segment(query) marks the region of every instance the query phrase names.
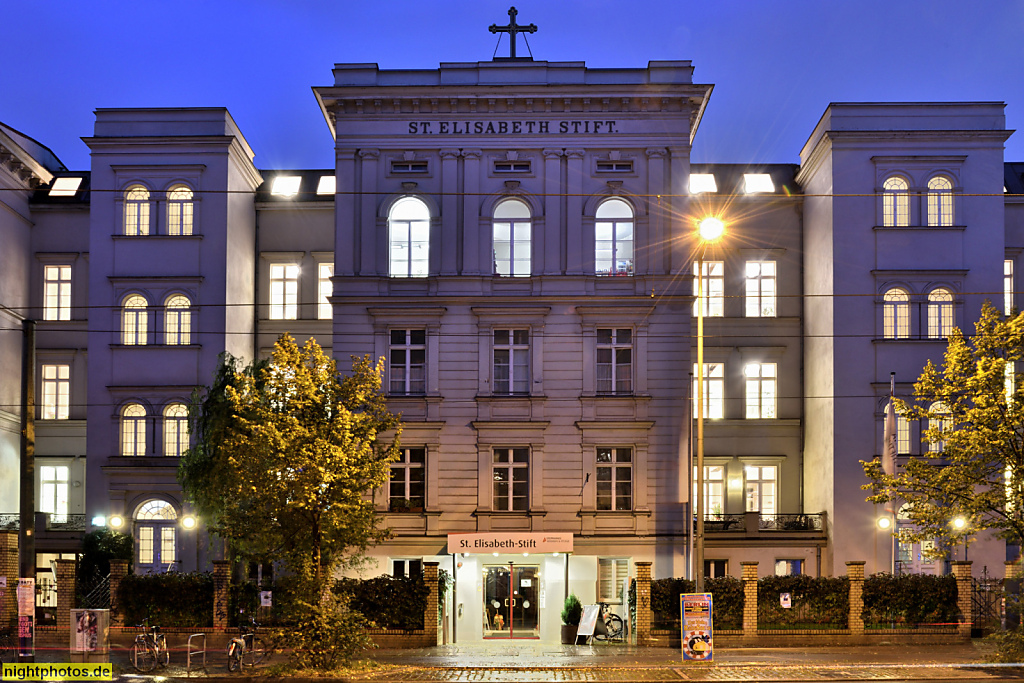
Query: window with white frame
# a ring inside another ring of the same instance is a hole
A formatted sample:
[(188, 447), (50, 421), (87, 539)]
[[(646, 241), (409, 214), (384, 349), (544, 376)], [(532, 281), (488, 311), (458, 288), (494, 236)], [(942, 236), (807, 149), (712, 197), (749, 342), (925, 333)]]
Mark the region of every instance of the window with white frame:
[(701, 300), (703, 304), (703, 317), (722, 317), (724, 313), (724, 263), (720, 261), (703, 261), (699, 263), (694, 262), (693, 270), (694, 274), (693, 291), (695, 297), (693, 309), (693, 315), (698, 316), (698, 302), (696, 298), (698, 294), (697, 267), (701, 267), (702, 275), (700, 284), (701, 290)]
[[(721, 465), (704, 466), (703, 492), (704, 496), (703, 502), (705, 519), (720, 520), (725, 512), (725, 467)], [(693, 467), (693, 481), (692, 496), (693, 506), (696, 507), (697, 487), (697, 468)]]
[(492, 477), (493, 481), (492, 500), (492, 509), (496, 511), (526, 511), (528, 507), (529, 479), (529, 448), (517, 447), (519, 448), (495, 448), (492, 452)]
[(170, 236), (185, 236), (193, 234), (193, 219), (194, 215), (193, 192), (187, 185), (176, 185), (167, 190), (167, 231)]
[(427, 205), (420, 199), (413, 197), (404, 197), (396, 202), (391, 208), (388, 220), (389, 242), (389, 276), (394, 277), (425, 277), (429, 274), (430, 214)]
[(493, 393), (498, 395), (525, 394), (529, 393), (530, 361), (529, 329), (494, 329), (493, 334)]
[(1004, 283), (1004, 314), (1009, 316), (1012, 312), (1014, 307), (1014, 262), (1008, 259), (1004, 261), (1003, 285)]
[(299, 265), (294, 263), (276, 263), (270, 265), (270, 286), (269, 293), (270, 303), (269, 318), (276, 320), (293, 320), (297, 318), (298, 302)]
[(145, 408), (139, 403), (131, 403), (123, 407), (121, 414), (121, 456), (143, 456), (147, 455), (146, 444), (146, 425), (147, 417)]
[(775, 566), (775, 576), (793, 576), (803, 574), (803, 560), (799, 559), (781, 559), (776, 561)]
[(1015, 392), (1016, 385), (1015, 366), (1015, 361), (1007, 360), (1004, 365), (1004, 392), (1006, 400), (1008, 404), (1012, 403)]
[(496, 275), (519, 277), (525, 277), (531, 275), (531, 236), (532, 230), (530, 210), (526, 203), (516, 199), (508, 199), (499, 203), (494, 210), (493, 229), (493, 245), (494, 271)]
[(596, 343), (596, 392), (608, 394), (628, 394), (632, 392), (632, 328), (598, 328)]
[(745, 301), (746, 317), (776, 317), (776, 263), (772, 261), (747, 261), (745, 270), (746, 278)]
[(773, 363), (749, 363), (744, 366), (745, 383), (746, 413), (746, 419), (773, 419), (777, 417), (777, 365)]
[(897, 414), (896, 418), (897, 428), (897, 454), (902, 455), (908, 455), (910, 452), (910, 421), (904, 416)]
[(596, 510), (601, 511), (632, 510), (633, 488), (633, 450), (629, 447), (615, 447), (611, 448), (596, 448)]
[(892, 288), (883, 293), (883, 336), (887, 339), (904, 339), (910, 337), (910, 306), (908, 293), (900, 288)]
[(632, 207), (624, 200), (613, 198), (603, 202), (598, 206), (595, 217), (595, 273), (599, 275), (628, 276), (634, 273), (634, 215)]
[(70, 366), (62, 364), (44, 364), (42, 368), (42, 402), (41, 419), (48, 420), (65, 420), (69, 418), (70, 385)]
[(705, 573), (704, 571), (705, 578), (720, 578), (728, 576), (728, 560), (722, 559), (707, 559), (704, 561)]
[(944, 288), (937, 288), (928, 293), (928, 337), (933, 338), (947, 338), (952, 331), (954, 324), (954, 308), (952, 292)]
[(333, 284), (331, 280), (334, 273), (334, 267), (333, 263), (319, 263), (318, 268), (318, 319), (325, 320), (332, 319), (333, 315), (332, 303), (328, 300), (333, 294)]
[(777, 511), (777, 494), (778, 468), (774, 466), (765, 466), (749, 465), (744, 467), (746, 512), (758, 512), (763, 516), (775, 515)]
[(144, 569), (150, 571), (169, 571), (176, 562), (176, 525), (177, 515), (172, 505), (163, 500), (150, 500), (141, 506), (135, 518), (136, 561)]
[(623, 589), (629, 577), (629, 558), (599, 558), (598, 573), (598, 602), (608, 604), (621, 604), (623, 597)]
[[(724, 393), (725, 379), (723, 363), (705, 363), (703, 370), (704, 385), (703, 389), (704, 397), (704, 419), (722, 419), (724, 415)], [(693, 416), (697, 418), (697, 364), (693, 363), (693, 369), (694, 377), (692, 389)]]
[(166, 300), (164, 309), (165, 327), (165, 344), (170, 345), (191, 345), (191, 302), (186, 296), (178, 294), (170, 297)]
[(45, 265), (44, 270), (44, 304), (43, 317), (45, 321), (70, 320), (71, 294), (71, 265)]
[(39, 469), (40, 475), (40, 494), (39, 511), (51, 515), (51, 521), (57, 523), (66, 523), (69, 510), (69, 493), (70, 479), (68, 466), (59, 466), (41, 465)]
[(150, 191), (142, 185), (133, 185), (126, 189), (124, 196), (124, 234), (130, 236), (143, 236), (150, 234)]
[(950, 179), (941, 175), (930, 178), (927, 184), (928, 225), (933, 227), (950, 226), (954, 225), (953, 185)]
[(426, 331), (422, 329), (392, 329), (390, 333), (389, 360), (389, 393), (393, 395), (421, 395), (425, 393), (426, 348)]
[(148, 302), (142, 295), (129, 295), (123, 302), (122, 311), (122, 345), (146, 345), (148, 341)]
[(186, 406), (180, 402), (167, 405), (163, 412), (164, 438), (164, 445), (163, 452), (165, 456), (180, 457), (189, 446), (188, 427), (188, 412)]
[(426, 448), (401, 448), (399, 460), (391, 464), (388, 491), (388, 502), (389, 510), (393, 512), (412, 511), (422, 511), (425, 506), (426, 466)]
[(927, 436), (928, 444), (928, 450), (931, 452), (940, 452), (944, 449), (945, 441), (943, 436), (951, 427), (951, 422), (948, 408), (942, 401), (938, 401), (931, 404), (929, 408), (929, 418), (928, 425), (930, 434)]
[(904, 227), (909, 226), (909, 211), (910, 207), (909, 194), (909, 185), (903, 177), (893, 176), (883, 182), (883, 226), (890, 227)]

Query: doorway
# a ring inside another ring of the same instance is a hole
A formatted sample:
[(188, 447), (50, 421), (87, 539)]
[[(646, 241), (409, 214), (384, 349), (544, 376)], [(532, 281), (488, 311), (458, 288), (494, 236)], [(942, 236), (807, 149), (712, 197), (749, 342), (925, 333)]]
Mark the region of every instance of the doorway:
[(483, 569), (484, 589), (483, 633), (485, 639), (511, 639), (516, 638), (539, 639), (538, 611), (539, 567), (532, 565), (515, 566), (512, 562), (506, 565), (485, 565)]

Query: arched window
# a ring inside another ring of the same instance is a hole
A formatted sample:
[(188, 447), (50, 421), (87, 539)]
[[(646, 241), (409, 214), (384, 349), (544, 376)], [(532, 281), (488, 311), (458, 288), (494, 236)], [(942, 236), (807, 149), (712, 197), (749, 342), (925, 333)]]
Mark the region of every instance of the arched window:
[(146, 456), (146, 410), (142, 405), (135, 403), (127, 404), (122, 410), (121, 427), (121, 456)]
[(188, 414), (186, 406), (180, 403), (175, 403), (167, 406), (163, 411), (164, 427), (164, 446), (163, 453), (167, 456), (181, 456), (189, 446), (188, 431)]
[(631, 206), (623, 200), (615, 198), (603, 202), (596, 211), (595, 232), (595, 271), (597, 275), (632, 275), (634, 270), (634, 214)]
[(122, 311), (122, 345), (147, 345), (148, 320), (147, 301), (143, 296), (135, 294), (128, 297), (124, 300)]
[(396, 202), (391, 208), (388, 219), (389, 241), (389, 276), (394, 277), (424, 277), (429, 274), (430, 220), (429, 210), (423, 201), (414, 197), (404, 197)]
[(931, 291), (928, 295), (928, 337), (933, 338), (947, 338), (952, 331), (954, 324), (954, 313), (953, 296), (951, 292), (944, 288), (938, 288)]
[(176, 561), (176, 525), (177, 515), (173, 506), (163, 500), (149, 500), (140, 507), (135, 517), (135, 540), (137, 565), (145, 572), (162, 572), (171, 570)]
[(124, 197), (124, 234), (131, 236), (148, 235), (150, 231), (149, 227), (150, 221), (150, 193), (143, 185), (132, 185), (126, 191)]
[(170, 345), (187, 345), (191, 343), (191, 319), (190, 302), (188, 298), (182, 295), (172, 295), (165, 303), (165, 344)]
[(942, 435), (952, 427), (948, 408), (942, 401), (938, 401), (929, 406), (929, 412), (931, 416), (929, 419), (929, 429), (935, 432), (928, 437), (928, 450), (931, 452), (940, 452), (944, 449), (945, 441)]
[(494, 271), (496, 275), (522, 277), (531, 275), (531, 216), (529, 208), (524, 202), (516, 199), (508, 199), (499, 203), (494, 211), (493, 236)]
[(927, 185), (928, 207), (928, 226), (950, 226), (954, 225), (953, 196), (953, 185), (950, 179), (944, 176), (935, 176), (929, 180)]
[(909, 225), (909, 186), (906, 180), (898, 176), (894, 176), (885, 180), (883, 184), (883, 226), (900, 227)]
[(193, 231), (193, 192), (187, 185), (176, 185), (167, 190), (167, 231), (169, 235), (191, 235)]
[(908, 338), (910, 333), (909, 296), (905, 290), (898, 288), (892, 288), (885, 292), (883, 299), (883, 336), (888, 339), (899, 339)]

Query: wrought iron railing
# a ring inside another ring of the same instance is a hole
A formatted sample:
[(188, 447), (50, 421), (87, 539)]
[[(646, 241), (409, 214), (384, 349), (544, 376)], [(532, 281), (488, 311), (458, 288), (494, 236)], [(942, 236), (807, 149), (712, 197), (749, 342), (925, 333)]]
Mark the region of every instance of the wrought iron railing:
[(20, 515), (16, 514), (0, 514), (0, 530), (11, 531), (18, 531), (20, 528)]
[(704, 525), (705, 533), (732, 531), (745, 531), (745, 514), (711, 514), (705, 516)]
[(51, 514), (46, 514), (46, 529), (53, 531), (68, 531), (72, 532), (87, 531), (86, 515), (82, 514), (67, 514), (63, 515)]
[(801, 514), (788, 514), (760, 515), (759, 528), (766, 531), (823, 531), (823, 515), (819, 513)]

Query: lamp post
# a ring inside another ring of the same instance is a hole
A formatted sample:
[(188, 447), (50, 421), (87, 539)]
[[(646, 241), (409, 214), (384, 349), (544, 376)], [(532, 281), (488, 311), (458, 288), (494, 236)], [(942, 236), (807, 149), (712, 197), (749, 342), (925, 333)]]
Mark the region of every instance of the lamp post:
[(704, 316), (703, 267), (706, 244), (716, 242), (725, 232), (725, 224), (717, 217), (707, 217), (698, 222), (698, 234), (701, 242), (698, 253), (696, 274), (697, 280), (696, 305), (697, 311), (697, 360), (696, 364), (697, 434), (696, 461), (696, 524), (694, 550), (695, 576), (695, 592), (704, 593), (704, 552), (705, 548), (704, 529), (704, 479), (704, 333), (703, 328)]
[[(967, 546), (966, 531), (967, 522), (964, 517), (959, 516), (952, 520), (952, 525), (955, 530), (960, 533), (961, 539), (964, 544), (964, 556), (963, 560), (967, 561)], [(955, 549), (954, 551), (954, 560), (955, 558)]]

